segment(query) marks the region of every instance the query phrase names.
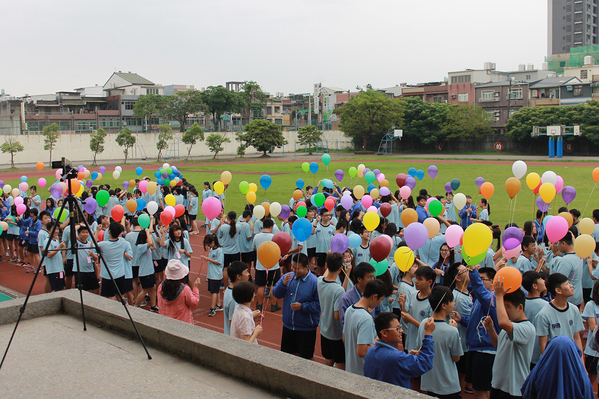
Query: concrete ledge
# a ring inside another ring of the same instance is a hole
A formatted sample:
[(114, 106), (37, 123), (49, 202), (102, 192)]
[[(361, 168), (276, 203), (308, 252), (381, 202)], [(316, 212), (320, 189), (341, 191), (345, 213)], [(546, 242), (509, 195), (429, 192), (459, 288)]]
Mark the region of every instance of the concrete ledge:
[[(153, 347), (240, 379), (248, 383), (288, 397), (301, 398), (327, 397), (344, 399), (371, 398), (392, 398), (396, 399), (423, 398), (428, 396), (416, 392), (348, 373), (262, 346), (256, 345), (196, 326), (185, 323), (143, 310), (129, 307), (129, 310), (146, 344)], [(137, 340), (134, 329), (121, 304), (98, 296), (84, 292), (84, 300), (86, 321), (93, 324), (125, 335)], [(27, 307), (26, 318), (38, 317), (62, 311), (77, 318), (81, 318), (81, 307), (78, 290), (71, 290), (32, 297)], [(14, 322), (22, 300), (6, 301), (0, 304), (0, 324)], [(7, 303), (14, 302), (10, 307)]]

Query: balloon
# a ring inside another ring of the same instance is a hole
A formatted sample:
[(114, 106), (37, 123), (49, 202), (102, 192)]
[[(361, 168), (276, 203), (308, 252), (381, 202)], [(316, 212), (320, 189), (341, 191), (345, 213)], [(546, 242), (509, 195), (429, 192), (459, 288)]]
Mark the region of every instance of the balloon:
[(249, 186), (249, 191), (252, 191), (250, 192), (256, 193), (257, 191), (257, 185), (254, 183), (250, 183)]
[(163, 212), (170, 213), (173, 218), (174, 218), (176, 213), (174, 207), (170, 206), (166, 206)]
[(277, 202), (272, 202), (274, 203), (270, 204), (270, 213), (272, 217), (276, 217), (279, 216), (282, 210), (281, 204)]
[(226, 185), (227, 185), (231, 182), (232, 178), (232, 174), (228, 171), (223, 171), (221, 174), (221, 181)]
[(416, 177), (417, 170), (415, 168), (411, 167), (408, 171), (408, 175), (412, 177)]
[(167, 163), (164, 163), (163, 166), (164, 169), (167, 169), (171, 166)]
[(550, 219), (547, 222), (545, 231), (550, 242), (555, 243), (562, 239), (567, 233), (569, 228), (568, 221), (564, 217), (560, 216), (555, 216)]
[(581, 235), (582, 234), (586, 234), (590, 235), (593, 233), (595, 225), (594, 224), (593, 220), (589, 218), (583, 218), (579, 221), (578, 225), (578, 229)]
[(364, 188), (360, 185), (356, 185), (353, 190), (353, 193), (356, 199), (361, 199), (363, 196), (365, 192)]
[(253, 204), (256, 200), (256, 193), (251, 191), (249, 191), (246, 195), (246, 200), (249, 202), (247, 203)]
[(336, 204), (334, 199), (333, 197), (329, 197), (325, 200), (324, 205), (324, 206), (328, 211), (332, 212), (335, 207)]
[(133, 199), (129, 199), (126, 203), (126, 207), (129, 212), (134, 213), (137, 209), (137, 204), (135, 200)]
[(302, 164), (302, 168), (305, 173), (309, 173), (307, 172), (310, 171), (310, 166), (307, 162), (303, 162)]
[(546, 203), (550, 203), (554, 198), (556, 194), (555, 186), (551, 183), (547, 182), (542, 184), (539, 190), (540, 198)]
[(475, 181), (476, 186), (480, 188), (485, 181), (484, 178), (480, 177), (477, 177)]
[(434, 238), (438, 234), (440, 229), (440, 225), (438, 221), (434, 218), (427, 218), (423, 223), (423, 224), (426, 228), (428, 233), (428, 238)]
[(541, 182), (541, 178), (540, 177), (537, 173), (533, 172), (527, 175), (526, 179), (526, 183), (530, 190), (534, 190), (539, 184)]
[(99, 190), (96, 195), (96, 199), (98, 203), (98, 206), (103, 207), (106, 205), (110, 197), (108, 191), (104, 190)]
[(407, 208), (402, 211), (401, 216), (401, 220), (404, 226), (409, 226), (409, 225), (418, 221), (418, 217), (417, 213), (414, 209), (408, 208)]
[(562, 177), (558, 175), (557, 178), (557, 182), (555, 186), (556, 192), (556, 194), (561, 192), (561, 191), (563, 188), (564, 182)]
[(560, 216), (564, 218), (568, 223), (568, 228), (572, 227), (573, 223), (573, 219), (572, 215), (568, 212), (562, 212), (557, 216)]
[(296, 212), (297, 216), (301, 218), (305, 217), (307, 213), (307, 208), (305, 205), (301, 205), (297, 207)]
[(21, 182), (19, 185), (19, 189), (24, 192), (26, 192), (27, 191), (29, 187), (27, 183), (25, 182)]
[[(523, 235), (522, 230), (514, 226), (510, 227), (508, 227), (504, 232), (502, 236), (502, 241), (504, 242), (504, 247), (509, 250), (516, 246), (520, 245), (523, 239)], [(509, 240), (515, 240), (516, 244), (517, 245), (507, 246), (505, 245)]]
[(303, 197), (303, 194), (301, 190), (296, 189), (293, 193), (293, 199), (297, 201), (298, 200)]
[(115, 169), (117, 171), (120, 173), (122, 173), (122, 167), (120, 166), (116, 166)]
[(271, 241), (268, 241), (261, 243), (257, 250), (257, 256), (259, 261), (265, 268), (270, 269), (276, 265), (277, 265), (281, 256), (281, 250), (279, 246), (275, 242)]
[(27, 176), (23, 175), (22, 177), (21, 175), (20, 181), (23, 182), (27, 182), (28, 178)]
[(553, 217), (552, 215), (546, 215), (548, 216), (544, 216), (546, 217), (544, 218), (542, 223), (543, 223), (544, 228), (546, 228), (546, 225), (549, 219)]
[(345, 195), (341, 198), (340, 202), (343, 207), (347, 210), (350, 210), (353, 205), (353, 200), (351, 196), (349, 195)]
[(493, 239), (491, 230), (485, 225), (481, 223), (473, 223), (464, 231), (463, 240), (463, 248), (471, 257), (480, 255), (478, 254), (486, 253), (487, 249), (491, 246)]
[(280, 251), (280, 256), (283, 256), (287, 254), (291, 248), (292, 244), (292, 239), (290, 235), (288, 233), (284, 232), (277, 232), (272, 238), (272, 242), (273, 242), (279, 247)]
[[(280, 216), (282, 219), (286, 219), (289, 217), (291, 210), (291, 209), (288, 205), (284, 204), (281, 207)], [(272, 207), (271, 205), (271, 209), (272, 211)], [(273, 204), (274, 206), (274, 203)]]
[(386, 217), (391, 213), (392, 209), (391, 205), (388, 203), (383, 203), (379, 209), (383, 217)]
[(536, 195), (540, 194), (539, 193), (540, 188), (542, 184), (542, 182), (539, 182), (538, 186), (533, 190), (533, 193)]
[(353, 235), (348, 236), (349, 242), (349, 247), (352, 248), (356, 248), (361, 245), (362, 240), (360, 235), (356, 234), (351, 234)]
[(396, 177), (396, 183), (400, 188), (404, 186), (407, 176), (403, 173), (399, 173)]
[(422, 170), (418, 170), (416, 174), (416, 177), (419, 179), (417, 180), (422, 180), (424, 177), (424, 171)]
[(103, 166), (102, 165), (99, 169), (99, 173), (103, 175), (106, 171), (106, 168)]
[(244, 195), (248, 193), (249, 189), (249, 184), (247, 181), (243, 181), (239, 183), (239, 188), (240, 192)]
[(97, 173), (99, 172), (95, 172), (95, 171), (91, 173), (91, 178), (92, 180), (96, 180), (99, 174)]
[(494, 186), (493, 184), (489, 182), (484, 182), (480, 189), (483, 196), (485, 198), (488, 200), (493, 195), (494, 191)]
[(460, 181), (456, 178), (455, 178), (451, 180), (451, 186), (452, 190), (456, 190), (458, 189), (460, 185)]
[(144, 195), (147, 191), (147, 186), (148, 182), (145, 180), (143, 180), (139, 182), (139, 188), (140, 190)]
[(111, 216), (116, 222), (120, 222), (122, 218), (124, 215), (124, 208), (120, 205), (116, 205), (112, 208), (111, 212)]
[(363, 222), (364, 226), (368, 231), (372, 231), (376, 229), (380, 223), (380, 219), (379, 215), (375, 212), (370, 211), (365, 214), (363, 218)]
[(382, 236), (378, 236), (370, 242), (369, 251), (370, 249), (371, 258), (377, 262), (381, 262), (389, 256), (392, 246), (387, 239)]
[(349, 171), (349, 174), (351, 178), (355, 177), (357, 173), (357, 169), (354, 167), (350, 167), (348, 173)]
[(450, 225), (445, 232), (445, 238), (447, 243), (450, 248), (454, 248), (458, 245), (460, 244), (460, 239), (462, 238), (463, 234), (463, 230), (461, 226), (457, 225)]
[(359, 164), (357, 169), (359, 170), (363, 170), (365, 169), (365, 165), (363, 164)]
[(574, 249), (577, 256), (582, 259), (586, 258), (592, 255), (595, 249), (596, 244), (595, 240), (591, 235), (585, 234), (581, 234), (575, 239), (574, 244)]
[(272, 180), (270, 176), (268, 175), (262, 175), (259, 180), (261, 187), (265, 190), (267, 190), (270, 186), (272, 182)]
[(448, 182), (444, 185), (446, 186), (444, 187), (446, 192), (450, 192), (452, 191), (451, 184), (452, 183)]
[(549, 208), (550, 204), (549, 203), (545, 203), (542, 197), (538, 197), (536, 200), (536, 204), (538, 209), (542, 212), (546, 212)]
[(372, 197), (369, 195), (364, 195), (361, 199), (362, 206), (367, 209), (368, 208), (372, 205), (373, 201)]
[(369, 170), (364, 176), (368, 184), (373, 183), (376, 178), (374, 172), (370, 171)]
[(140, 226), (144, 229), (145, 229), (149, 228), (151, 220), (149, 215), (145, 214), (141, 214), (138, 218), (138, 222)]
[(318, 193), (314, 195), (313, 194), (312, 201), (317, 207), (322, 207), (324, 203), (326, 198), (324, 194), (322, 193)]
[(383, 186), (383, 187), (380, 188), (380, 195), (382, 196), (386, 196), (391, 195), (391, 193), (388, 187)]
[(331, 251), (343, 254), (349, 247), (349, 238), (344, 234), (337, 234), (332, 237), (331, 242)]
[(599, 166), (592, 171), (592, 177), (595, 183), (599, 183)]
[(379, 190), (375, 188), (374, 188), (370, 191), (369, 195), (374, 199), (378, 198), (380, 194)]
[(548, 171), (544, 172), (541, 178), (542, 183), (551, 183), (554, 187), (557, 183), (557, 176), (555, 172), (551, 171)]
[(374, 206), (370, 206), (369, 209), (368, 207), (366, 212), (371, 212), (378, 213), (378, 209)]
[(406, 179), (405, 184), (407, 186), (412, 190), (415, 188), (416, 184), (416, 182), (414, 178), (410, 176), (409, 175)]
[(168, 226), (171, 222), (173, 219), (173, 215), (169, 212), (165, 211), (160, 214), (160, 219), (162, 223), (166, 226)]
[(41, 162), (37, 162), (36, 167), (39, 170), (37, 171), (41, 171), (44, 167), (44, 163), (40, 161)]
[(419, 223), (412, 223), (406, 227), (404, 236), (405, 240), (408, 245), (412, 250), (416, 250), (422, 247), (426, 242), (428, 238), (428, 230), (423, 224)]
[(103, 176), (102, 174), (98, 174), (96, 181), (97, 180), (101, 180)]
[(518, 160), (513, 163), (512, 167), (512, 171), (516, 179), (521, 179), (526, 173), (527, 169), (527, 165), (524, 161)]
[[(171, 206), (175, 206), (176, 204), (176, 200), (174, 196), (175, 195), (169, 194), (164, 197), (164, 201), (167, 205)], [(216, 201), (220, 201), (214, 197), (213, 197)], [(208, 217), (210, 218), (208, 219), (214, 219), (212, 218)], [(206, 201), (205, 199), (204, 202)], [(216, 187), (216, 184), (215, 185)], [(220, 202), (219, 203), (220, 205)], [(220, 213), (220, 210), (219, 211)]]
[(438, 171), (438, 168), (434, 165), (430, 165), (427, 170), (430, 177), (434, 179), (437, 175)]
[(511, 177), (506, 180), (505, 185), (505, 189), (510, 199), (512, 199), (517, 195), (521, 188), (521, 182), (515, 177)]
[(136, 173), (139, 177), (143, 172), (143, 168), (138, 166), (135, 170)]
[(494, 281), (499, 281), (503, 280), (503, 285), (507, 293), (512, 293), (519, 289), (522, 283), (522, 274), (517, 268), (508, 266), (501, 269), (497, 272), (495, 276)]
[[(13, 200), (14, 205), (16, 206), (24, 203), (24, 201), (23, 197), (17, 196), (16, 198), (15, 196)], [(12, 199), (13, 197), (9, 197)]]
[(456, 210), (461, 210), (466, 204), (466, 198), (464, 194), (462, 193), (458, 193), (454, 196), (453, 200)]
[(312, 162), (311, 164), (310, 162), (309, 168), (312, 173), (315, 174), (317, 173), (319, 167), (318, 163), (314, 162)]
[(154, 201), (149, 201), (147, 204), (147, 211), (148, 211), (150, 215), (154, 215), (157, 212), (158, 208), (158, 204)]
[[(442, 203), (438, 200), (437, 199), (433, 199), (428, 205), (428, 209), (430, 213), (433, 217), (436, 217), (444, 213), (444, 207)], [(435, 197), (430, 197), (433, 198)]]
[(329, 154), (323, 154), (321, 160), (322, 158), (322, 162), (327, 166), (330, 164), (331, 160), (331, 158)]
[(129, 182), (127, 181), (123, 181), (122, 184), (123, 189), (126, 190), (129, 188)]
[(508, 250), (504, 247), (502, 247), (502, 254), (503, 258), (507, 259), (512, 258), (518, 256), (521, 251), (521, 246), (519, 245), (514, 248), (510, 250)]
[(567, 204), (571, 203), (575, 198), (576, 196), (576, 190), (574, 187), (570, 186), (565, 186), (567, 187), (564, 187), (561, 194), (563, 199), (566, 203)]
[(88, 197), (84, 202), (84, 210), (89, 214), (93, 214), (97, 208), (97, 201), (92, 197)]
[(185, 211), (185, 206), (182, 204), (177, 204), (175, 207), (175, 217), (177, 217), (177, 218), (183, 215), (184, 215)]
[(266, 216), (270, 214), (270, 203), (266, 200), (264, 200), (260, 205), (264, 208), (265, 214)]
[(254, 207), (253, 212), (254, 216), (258, 219), (262, 219), (265, 215), (265, 209), (262, 205), (258, 205)]
[[(56, 208), (54, 212), (54, 218), (60, 222), (61, 223), (65, 221), (67, 219), (68, 215), (68, 212), (65, 208), (62, 213), (60, 208)], [(25, 207), (25, 205), (21, 205), (17, 206), (17, 212), (19, 215), (19, 206), (21, 206)]]
[(311, 236), (313, 228), (312, 224), (306, 219), (302, 217), (294, 222), (292, 227), (292, 231), (294, 236), (299, 242), (303, 242), (307, 240)]
[[(213, 186), (214, 190), (218, 195), (222, 195), (222, 194), (224, 191), (224, 184), (220, 181), (216, 181)], [(173, 205), (171, 204), (170, 204), (168, 205)]]
[(409, 198), (411, 194), (411, 188), (407, 186), (404, 186), (400, 188), (400, 195), (403, 200), (404, 198), (404, 200)]
[(115, 180), (119, 179), (120, 175), (120, 172), (119, 172), (115, 170), (112, 174), (112, 175)]
[(386, 179), (384, 179), (380, 181), (380, 186), (383, 187), (388, 188), (389, 186), (389, 181)]
[(415, 257), (413, 252), (410, 248), (406, 246), (402, 246), (397, 249), (394, 255), (394, 260), (396, 265), (401, 272), (406, 272), (413, 266)]
[(344, 177), (344, 173), (343, 170), (339, 169), (335, 171), (335, 175), (336, 179), (340, 182), (342, 181)]
[(462, 251), (462, 256), (464, 261), (469, 265), (473, 266), (479, 264), (484, 260), (486, 256), (486, 252), (479, 254), (480, 255), (470, 257), (465, 251)]
[(220, 213), (222, 208), (220, 201), (214, 197), (207, 197), (202, 203), (202, 212), (206, 217), (208, 219), (213, 219), (217, 217)]
[(303, 189), (305, 183), (303, 179), (297, 179), (296, 182), (296, 187), (301, 190), (302, 189)]
[(152, 195), (156, 192), (157, 188), (157, 183), (155, 182), (148, 182), (146, 187), (147, 191), (150, 195)]

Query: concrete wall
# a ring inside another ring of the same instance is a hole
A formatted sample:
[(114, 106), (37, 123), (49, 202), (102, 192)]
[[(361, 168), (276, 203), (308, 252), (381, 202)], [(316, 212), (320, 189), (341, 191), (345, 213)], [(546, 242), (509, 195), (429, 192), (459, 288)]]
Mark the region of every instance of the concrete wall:
[[(53, 151), (53, 160), (58, 160), (62, 155), (74, 162), (92, 162), (93, 154), (89, 147), (90, 134), (62, 134)], [(15, 163), (34, 163), (40, 161), (49, 162), (49, 151), (44, 150), (44, 135), (31, 135), (5, 136), (1, 135), (0, 144), (10, 138), (18, 140), (26, 150), (15, 155)], [(156, 160), (158, 152), (156, 145), (158, 138), (158, 133), (133, 133), (137, 140), (135, 147), (129, 153), (129, 159), (141, 159)], [(97, 156), (98, 162), (105, 160), (124, 159), (123, 148), (118, 146), (115, 141), (117, 134), (108, 134), (105, 140), (105, 151)], [(336, 151), (338, 144), (340, 149), (353, 148), (350, 138), (345, 137), (342, 131), (325, 131), (323, 135), (323, 142), (327, 141), (331, 152)], [(174, 141), (168, 144), (170, 148), (162, 153), (177, 158), (176, 152), (172, 150), (178, 148), (179, 152), (178, 156), (183, 158), (187, 156), (188, 147), (179, 140), (182, 134), (178, 133)], [(233, 132), (221, 133), (232, 142), (223, 144), (224, 150), (218, 156), (236, 156), (238, 143)], [(283, 131), (283, 135), (287, 140), (289, 144), (284, 146), (284, 152), (302, 151), (304, 147), (297, 144), (297, 131)], [(204, 142), (199, 142), (192, 148), (191, 157), (204, 157), (213, 155), (209, 150)], [(10, 154), (0, 154), (0, 164), (10, 163)], [(245, 150), (247, 155), (257, 154), (255, 148), (251, 147)], [(282, 153), (283, 149), (275, 149), (275, 153)], [(205, 138), (211, 133), (206, 132)]]

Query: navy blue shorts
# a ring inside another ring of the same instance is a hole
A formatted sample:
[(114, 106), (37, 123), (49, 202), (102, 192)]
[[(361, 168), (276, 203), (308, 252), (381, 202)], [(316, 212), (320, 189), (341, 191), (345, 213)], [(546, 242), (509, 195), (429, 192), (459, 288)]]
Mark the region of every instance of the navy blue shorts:
[[(117, 296), (117, 292), (111, 279), (107, 278), (102, 278), (101, 291), (101, 296), (110, 298)], [(118, 277), (114, 281), (122, 294), (126, 293), (125, 292), (125, 276)]]
[(49, 279), (50, 286), (52, 291), (59, 291), (64, 289), (65, 287), (64, 272), (59, 272), (57, 273), (53, 273), (47, 274), (47, 278)]

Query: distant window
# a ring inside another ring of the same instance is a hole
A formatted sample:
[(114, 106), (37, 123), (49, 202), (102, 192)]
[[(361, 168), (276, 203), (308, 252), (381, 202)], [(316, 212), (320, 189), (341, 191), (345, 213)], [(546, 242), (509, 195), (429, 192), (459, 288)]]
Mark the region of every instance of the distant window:
[(486, 90), (481, 92), (481, 101), (492, 101), (495, 99), (494, 96), (495, 91), (491, 90), (487, 91)]
[(280, 106), (275, 106), (274, 112), (276, 113), (280, 113)]
[(588, 70), (581, 70), (580, 73), (580, 78), (583, 79), (587, 79), (588, 77)]
[(576, 85), (575, 87), (574, 85), (573, 95), (574, 97), (578, 97), (582, 96), (583, 86), (581, 85)]
[(526, 80), (531, 80), (532, 79), (532, 75), (526, 75)]
[(468, 102), (468, 93), (459, 93), (458, 96), (458, 102)]
[(439, 95), (435, 95), (437, 96), (433, 96), (433, 102), (435, 103), (439, 103), (443, 102), (443, 96)]
[(523, 89), (521, 88), (513, 88), (510, 93), (510, 99), (522, 99), (523, 97)]

